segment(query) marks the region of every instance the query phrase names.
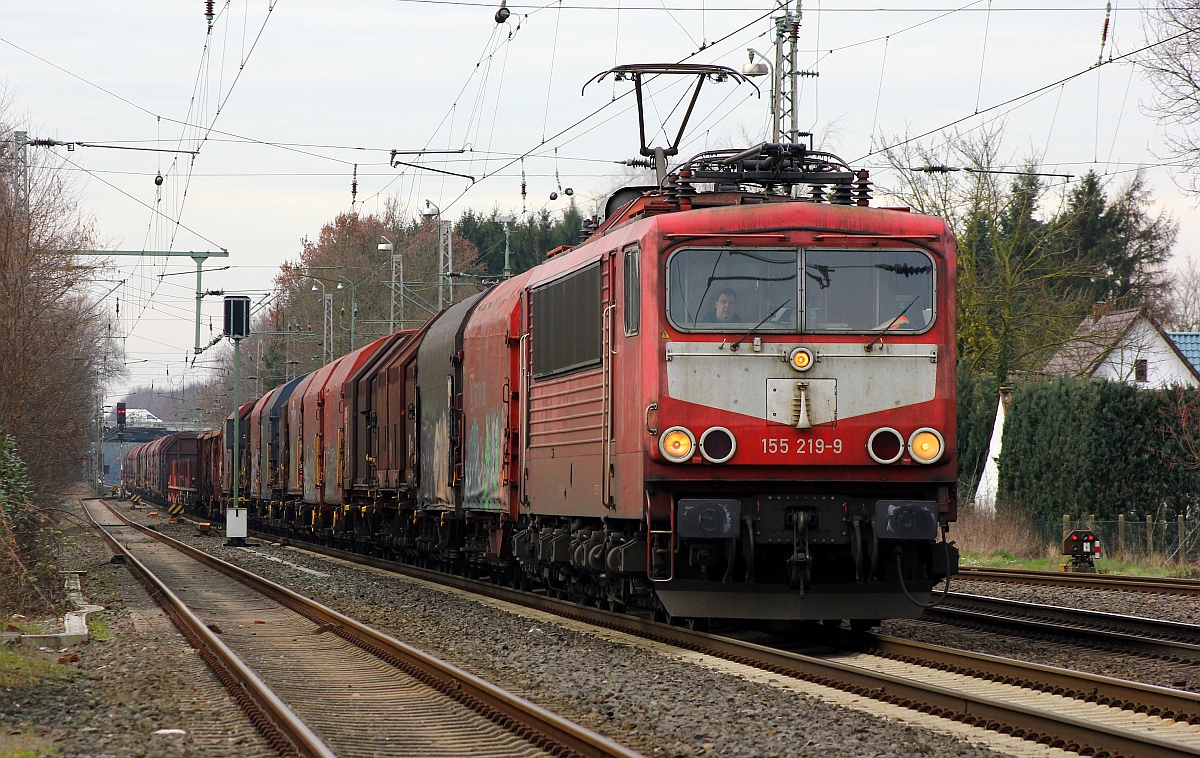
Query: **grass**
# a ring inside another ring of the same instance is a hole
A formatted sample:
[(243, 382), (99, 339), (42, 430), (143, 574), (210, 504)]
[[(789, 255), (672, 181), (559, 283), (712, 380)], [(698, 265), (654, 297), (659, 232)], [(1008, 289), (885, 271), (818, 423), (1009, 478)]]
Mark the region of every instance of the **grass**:
[(109, 628), (107, 624), (102, 618), (98, 618), (95, 614), (89, 614), (87, 624), (89, 630), (90, 636), (94, 639), (101, 641), (112, 639), (114, 635)]
[(0, 687), (11, 687), (31, 684), (43, 678), (63, 679), (72, 676), (74, 671), (66, 666), (57, 664), (53, 660), (30, 651), (25, 651), (18, 647), (0, 646)]
[[(995, 568), (1009, 568), (1056, 571), (1067, 559), (1059, 554), (1059, 545), (1047, 545), (1038, 539), (1028, 523), (1015, 514), (1007, 513), (994, 514), (964, 510), (959, 513), (959, 520), (951, 530), (950, 537), (957, 542), (960, 552), (960, 564), (964, 566)], [(1179, 564), (1166, 561), (1162, 556), (1152, 555), (1136, 561), (1102, 558), (1095, 561), (1099, 573), (1125, 575), (1200, 578), (1200, 568), (1191, 564)]]
[(48, 739), (39, 736), (30, 732), (19, 732), (14, 734), (0, 734), (0, 758), (43, 758), (54, 754), (55, 749)]

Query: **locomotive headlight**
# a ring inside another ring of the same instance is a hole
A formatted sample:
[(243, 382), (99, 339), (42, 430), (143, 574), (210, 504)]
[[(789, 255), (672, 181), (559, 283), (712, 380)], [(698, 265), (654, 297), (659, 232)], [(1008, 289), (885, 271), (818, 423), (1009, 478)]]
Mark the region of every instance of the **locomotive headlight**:
[(660, 453), (668, 460), (675, 463), (685, 462), (691, 458), (696, 445), (695, 438), (689, 430), (681, 426), (676, 426), (665, 431), (660, 438), (659, 443)]
[(796, 370), (802, 372), (806, 371), (811, 368), (814, 362), (814, 357), (812, 352), (808, 348), (800, 347), (793, 350), (789, 356), (789, 364)]
[(923, 428), (917, 430), (910, 436), (908, 446), (914, 460), (923, 464), (932, 464), (941, 458), (945, 447), (943, 438), (937, 431), (931, 428)]

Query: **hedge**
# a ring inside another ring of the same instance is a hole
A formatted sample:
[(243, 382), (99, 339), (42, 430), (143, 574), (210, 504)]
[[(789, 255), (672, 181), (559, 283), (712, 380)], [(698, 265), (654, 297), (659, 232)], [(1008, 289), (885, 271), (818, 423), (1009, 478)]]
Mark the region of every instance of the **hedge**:
[(1065, 379), (1046, 382), (1032, 382), (1016, 385), (1005, 425), (999, 468), (999, 507), (1017, 509), (1032, 518), (1056, 519), (1067, 513), (1076, 516), (1094, 514), (1100, 519), (1115, 519), (1118, 514), (1154, 514), (1161, 518), (1185, 513), (1200, 495), (1200, 474), (1180, 439), (1189, 415), (1179, 400), (1193, 407), (1200, 397), (1195, 390), (1144, 391), (1123, 383)]

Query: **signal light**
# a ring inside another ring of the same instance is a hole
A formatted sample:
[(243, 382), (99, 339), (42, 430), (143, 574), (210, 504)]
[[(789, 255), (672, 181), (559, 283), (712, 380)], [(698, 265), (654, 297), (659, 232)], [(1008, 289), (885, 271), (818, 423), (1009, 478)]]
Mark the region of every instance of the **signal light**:
[(704, 459), (711, 463), (723, 463), (731, 459), (736, 451), (736, 440), (731, 432), (723, 427), (712, 427), (703, 433), (699, 441), (699, 449)]
[(898, 431), (889, 427), (881, 427), (873, 432), (869, 438), (867, 446), (869, 455), (879, 464), (891, 464), (899, 460), (904, 450), (904, 442)]
[(796, 370), (802, 372), (806, 371), (811, 368), (814, 362), (814, 357), (812, 352), (806, 348), (800, 347), (795, 349), (790, 353), (789, 360), (790, 365)]
[(123, 402), (118, 402), (116, 410), (116, 421), (118, 430), (123, 431), (126, 427), (126, 404)]

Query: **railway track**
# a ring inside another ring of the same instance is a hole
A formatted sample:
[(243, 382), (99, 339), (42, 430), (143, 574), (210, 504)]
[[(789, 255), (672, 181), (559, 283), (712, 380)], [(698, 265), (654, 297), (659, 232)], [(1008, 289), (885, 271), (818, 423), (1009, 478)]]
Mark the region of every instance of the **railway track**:
[(448, 575), (323, 546), (305, 544), (303, 549), (401, 574), (600, 627), (611, 629), (950, 719), (1089, 755), (1143, 757), (1200, 755), (1200, 695), (1187, 692), (876, 635), (860, 635), (842, 631), (835, 653), (815, 654), (799, 652), (785, 640), (760, 642), (700, 632), (502, 587), (484, 581)]
[(582, 756), (636, 758), (637, 754), (599, 735), (294, 592), (131, 521), (98, 500), (86, 500), (83, 509), (239, 701), (257, 727), (282, 755), (322, 758), (388, 755), (435, 756)]
[[(1000, 626), (1027, 633), (1069, 637), (1072, 642), (1082, 642), (1174, 661), (1200, 661), (1200, 626), (1172, 621), (969, 594), (951, 592), (943, 602), (926, 611), (925, 618), (994, 628)], [(935, 591), (935, 597), (941, 597), (941, 593)]]
[(1173, 578), (1102, 574), (1088, 574), (1020, 569), (1007, 569), (972, 567), (960, 567), (959, 575), (961, 579), (1042, 585), (1049, 586), (1085, 588), (1176, 595), (1200, 595), (1200, 580)]

